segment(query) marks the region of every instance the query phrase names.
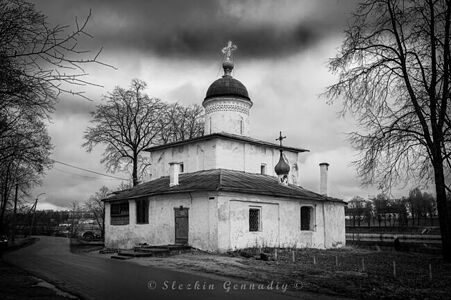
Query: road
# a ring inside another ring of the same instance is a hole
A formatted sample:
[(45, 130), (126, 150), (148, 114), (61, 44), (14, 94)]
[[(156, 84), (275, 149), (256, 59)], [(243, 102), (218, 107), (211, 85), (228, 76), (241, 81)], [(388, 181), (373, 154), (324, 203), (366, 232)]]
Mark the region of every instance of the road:
[[(70, 239), (55, 237), (49, 237), (41, 236), (35, 244), (4, 255), (5, 260), (55, 284), (57, 287), (86, 299), (211, 299), (296, 299), (282, 292), (271, 292), (260, 290), (242, 290), (242, 288), (249, 288), (249, 285), (241, 286), (235, 286), (227, 280), (211, 279), (207, 277), (189, 274), (170, 270), (138, 265), (131, 262), (87, 256), (70, 252)], [(302, 299), (326, 299), (330, 297), (306, 293), (305, 296), (300, 295)]]

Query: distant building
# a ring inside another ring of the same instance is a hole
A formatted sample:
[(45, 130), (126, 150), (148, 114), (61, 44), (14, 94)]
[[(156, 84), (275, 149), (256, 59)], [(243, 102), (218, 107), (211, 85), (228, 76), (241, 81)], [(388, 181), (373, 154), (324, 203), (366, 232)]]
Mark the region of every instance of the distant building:
[(223, 63), (224, 75), (210, 85), (202, 104), (205, 109), (205, 136), (149, 148), (152, 163), (151, 167), (152, 179), (131, 189), (117, 193), (105, 200), (105, 243), (108, 248), (131, 248), (139, 243), (157, 244), (168, 244), (181, 243), (205, 250), (218, 251), (257, 246), (286, 247), (305, 247), (326, 248), (343, 246), (345, 242), (345, 228), (344, 201), (327, 196), (327, 163), (320, 164), (320, 193), (311, 192), (299, 186), (300, 156), (306, 149), (282, 146), (282, 134), (277, 145), (249, 137), (249, 114), (253, 104), (244, 85), (230, 75), (234, 66), (231, 55), (234, 46), (230, 44), (222, 50), (226, 55)]

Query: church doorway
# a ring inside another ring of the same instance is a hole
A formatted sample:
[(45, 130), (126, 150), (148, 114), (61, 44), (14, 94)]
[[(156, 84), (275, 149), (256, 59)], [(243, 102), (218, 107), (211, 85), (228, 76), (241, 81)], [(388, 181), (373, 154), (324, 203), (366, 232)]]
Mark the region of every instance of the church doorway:
[(185, 208), (181, 206), (177, 208), (174, 208), (175, 222), (175, 243), (178, 244), (188, 244), (188, 228), (189, 224), (188, 220), (189, 216), (189, 208)]

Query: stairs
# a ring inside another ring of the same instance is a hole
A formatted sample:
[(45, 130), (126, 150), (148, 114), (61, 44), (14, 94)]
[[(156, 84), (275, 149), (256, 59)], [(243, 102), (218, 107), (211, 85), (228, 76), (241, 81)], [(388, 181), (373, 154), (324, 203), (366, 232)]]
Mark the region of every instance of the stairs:
[(116, 255), (111, 256), (112, 259), (118, 259), (122, 260), (129, 259), (136, 257), (165, 257), (176, 254), (180, 254), (183, 250), (184, 251), (191, 249), (191, 247), (186, 245), (181, 245), (176, 244), (172, 245), (166, 245), (156, 246), (146, 245), (142, 245), (135, 247), (131, 250), (119, 250)]

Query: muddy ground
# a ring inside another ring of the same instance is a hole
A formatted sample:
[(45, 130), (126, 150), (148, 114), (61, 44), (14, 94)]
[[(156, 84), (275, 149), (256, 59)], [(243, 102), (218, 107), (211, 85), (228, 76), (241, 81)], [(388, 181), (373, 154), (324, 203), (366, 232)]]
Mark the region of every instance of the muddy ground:
[[(289, 249), (277, 249), (277, 260), (263, 261), (260, 257), (261, 249), (252, 249), (224, 254), (217, 254), (194, 250), (166, 257), (154, 257), (134, 258), (128, 261), (135, 263), (173, 269), (181, 271), (205, 273), (254, 282), (268, 283), (272, 280), (287, 283), (292, 294), (299, 290), (345, 297), (377, 299), (385, 298), (396, 299), (451, 299), (451, 264), (445, 264), (439, 256), (388, 251), (374, 251), (348, 247), (341, 249), (322, 250), (312, 249), (293, 250)], [(109, 259), (112, 254), (101, 254), (97, 251), (90, 251), (89, 254)], [(270, 258), (274, 259), (274, 249), (263, 249), (263, 252), (271, 253)]]

